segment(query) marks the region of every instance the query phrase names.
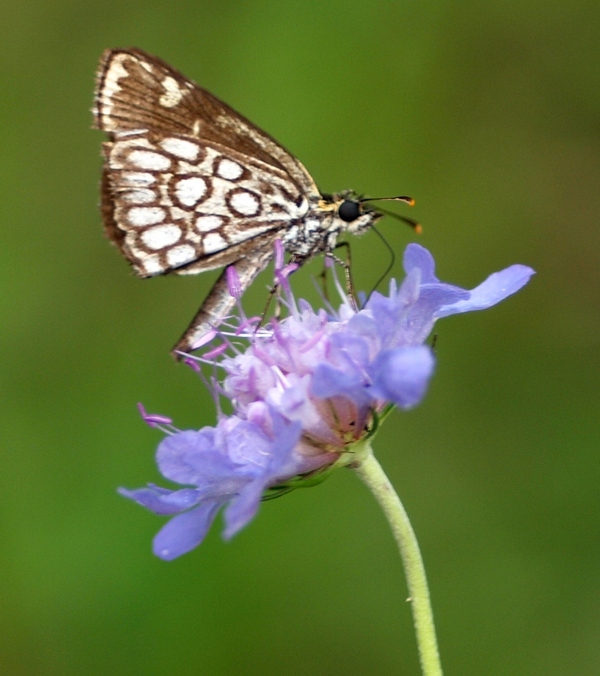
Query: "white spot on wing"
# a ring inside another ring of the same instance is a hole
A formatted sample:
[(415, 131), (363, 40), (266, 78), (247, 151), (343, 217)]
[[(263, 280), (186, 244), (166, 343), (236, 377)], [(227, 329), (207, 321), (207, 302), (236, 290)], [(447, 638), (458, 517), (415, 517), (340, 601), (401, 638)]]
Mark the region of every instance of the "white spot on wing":
[(222, 217), (214, 215), (207, 215), (205, 216), (201, 216), (196, 219), (196, 229), (201, 233), (208, 232), (217, 228), (220, 227), (223, 221)]
[(209, 233), (204, 237), (202, 241), (205, 253), (208, 254), (224, 249), (227, 245), (226, 241), (217, 233)]
[(141, 129), (132, 129), (130, 130), (119, 130), (115, 132), (115, 137), (120, 141), (125, 140), (129, 137), (137, 136), (139, 137)]
[(153, 190), (143, 188), (145, 189), (140, 189), (134, 190), (124, 193), (123, 197), (129, 202), (134, 203), (149, 203), (155, 201), (157, 197)]
[(190, 262), (196, 258), (196, 253), (193, 247), (188, 245), (182, 245), (174, 247), (167, 252), (167, 259), (170, 266), (175, 267)]
[(158, 255), (153, 254), (144, 257), (141, 270), (144, 274), (151, 275), (160, 274), (164, 272), (164, 268), (161, 264)]
[(127, 218), (130, 224), (135, 227), (141, 227), (160, 223), (165, 217), (165, 212), (162, 208), (154, 207), (134, 207), (128, 210)]
[(162, 82), (165, 92), (159, 99), (159, 103), (164, 107), (171, 108), (179, 104), (183, 96), (183, 94), (176, 80), (170, 76), (166, 76)]
[(177, 138), (168, 138), (163, 140), (161, 144), (164, 150), (186, 160), (195, 160), (199, 153), (199, 146), (196, 144), (186, 140)]
[(125, 184), (129, 183), (133, 186), (146, 186), (151, 184), (155, 181), (155, 177), (152, 174), (144, 172), (123, 172), (122, 177), (123, 183)]
[(237, 163), (231, 160), (225, 158), (220, 161), (217, 168), (217, 174), (222, 178), (228, 180), (235, 180), (239, 178), (243, 173), (243, 168)]
[(135, 149), (128, 156), (129, 161), (141, 169), (157, 171), (165, 171), (170, 167), (171, 161), (165, 156), (152, 151)]
[(207, 189), (206, 182), (200, 177), (192, 177), (188, 178), (182, 179), (177, 182), (175, 190), (177, 198), (184, 206), (194, 206), (205, 194)]
[(230, 203), (231, 207), (241, 214), (248, 216), (255, 216), (259, 211), (260, 205), (257, 197), (250, 193), (245, 191), (243, 192), (235, 192), (230, 198)]
[(180, 239), (181, 231), (179, 227), (171, 224), (168, 224), (148, 229), (142, 233), (141, 238), (145, 245), (151, 249), (158, 250), (174, 244)]

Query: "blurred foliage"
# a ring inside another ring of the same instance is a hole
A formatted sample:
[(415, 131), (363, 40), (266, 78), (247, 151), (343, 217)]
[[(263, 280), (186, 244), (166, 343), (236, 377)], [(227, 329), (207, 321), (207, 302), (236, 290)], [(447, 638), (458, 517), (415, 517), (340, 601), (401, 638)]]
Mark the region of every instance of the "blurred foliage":
[[(0, 118), (3, 134), (0, 188), (3, 244), (0, 250), (2, 387), (0, 671), (8, 675), (151, 674), (418, 674), (418, 665), (402, 570), (390, 534), (372, 499), (351, 473), (339, 472), (324, 484), (263, 505), (258, 519), (226, 545), (215, 530), (198, 550), (170, 564), (153, 559), (149, 545), (162, 520), (115, 495), (115, 488), (158, 479), (152, 455), (160, 435), (141, 424), (134, 404), (173, 416), (180, 428), (212, 423), (214, 407), (193, 373), (173, 363), (167, 352), (192, 316), (215, 275), (138, 281), (103, 237), (97, 207), (101, 133), (89, 129), (94, 70), (103, 48), (136, 45), (165, 59), (261, 125), (301, 158), (325, 192), (350, 187), (371, 195), (408, 193), (418, 200), (410, 214), (425, 224), (421, 242), (434, 253), (442, 279), (469, 287), (512, 262), (531, 264), (539, 273), (521, 294), (487, 312), (445, 320), (438, 325), (438, 369), (425, 403), (412, 412), (392, 415), (377, 439), (378, 455), (405, 502), (420, 540), (429, 576), (444, 666), (448, 674), (600, 674), (600, 479), (598, 409), (600, 274), (600, 79), (598, 3), (523, 0), (459, 3), (435, 1), (233, 2), (229, 0), (118, 2), (6, 0), (0, 5)], [(372, 232), (353, 247), (358, 287), (369, 289), (385, 265), (387, 252)], [(413, 233), (389, 218), (379, 228), (400, 257)], [(249, 308), (263, 304), (266, 275), (247, 298)], [(294, 282), (309, 294), (317, 262)]]

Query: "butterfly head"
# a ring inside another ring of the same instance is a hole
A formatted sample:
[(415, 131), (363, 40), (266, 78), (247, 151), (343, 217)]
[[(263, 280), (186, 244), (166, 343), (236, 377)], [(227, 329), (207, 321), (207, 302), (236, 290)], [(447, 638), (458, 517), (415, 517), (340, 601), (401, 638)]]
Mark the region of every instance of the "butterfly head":
[(329, 208), (333, 209), (340, 225), (339, 230), (344, 230), (354, 234), (361, 234), (370, 228), (385, 215), (390, 215), (407, 224), (420, 234), (421, 230), (420, 224), (414, 220), (384, 209), (377, 210), (370, 207), (365, 203), (375, 201), (399, 201), (414, 206), (414, 198), (403, 196), (376, 198), (368, 198), (360, 197), (349, 190), (339, 195), (325, 198), (330, 204)]
[(382, 218), (383, 214), (367, 206), (362, 199), (349, 190), (343, 193), (331, 196), (327, 195), (323, 197), (320, 206), (324, 211), (329, 211), (333, 212), (337, 227), (335, 229), (338, 231), (344, 231), (354, 234), (360, 234), (366, 231), (374, 225), (378, 220)]

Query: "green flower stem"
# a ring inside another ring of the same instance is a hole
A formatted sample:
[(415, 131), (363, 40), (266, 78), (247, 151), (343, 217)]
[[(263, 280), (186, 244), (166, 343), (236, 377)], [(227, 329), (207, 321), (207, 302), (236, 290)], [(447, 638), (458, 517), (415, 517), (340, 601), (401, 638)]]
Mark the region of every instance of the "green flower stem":
[(407, 514), (394, 489), (374, 455), (367, 439), (358, 453), (358, 458), (348, 466), (352, 468), (371, 491), (385, 513), (399, 548), (404, 567), (410, 598), (422, 671), (424, 676), (441, 676), (442, 672), (429, 593), (425, 571), (417, 540)]

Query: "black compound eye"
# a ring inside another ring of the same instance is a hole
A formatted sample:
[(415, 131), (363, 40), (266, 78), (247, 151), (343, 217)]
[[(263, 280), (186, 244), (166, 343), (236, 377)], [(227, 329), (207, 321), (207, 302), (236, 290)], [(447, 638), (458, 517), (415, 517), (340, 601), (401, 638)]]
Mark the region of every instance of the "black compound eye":
[(351, 222), (357, 219), (361, 214), (360, 205), (358, 202), (349, 200), (344, 200), (341, 204), (338, 209), (338, 214), (340, 219), (346, 222)]

